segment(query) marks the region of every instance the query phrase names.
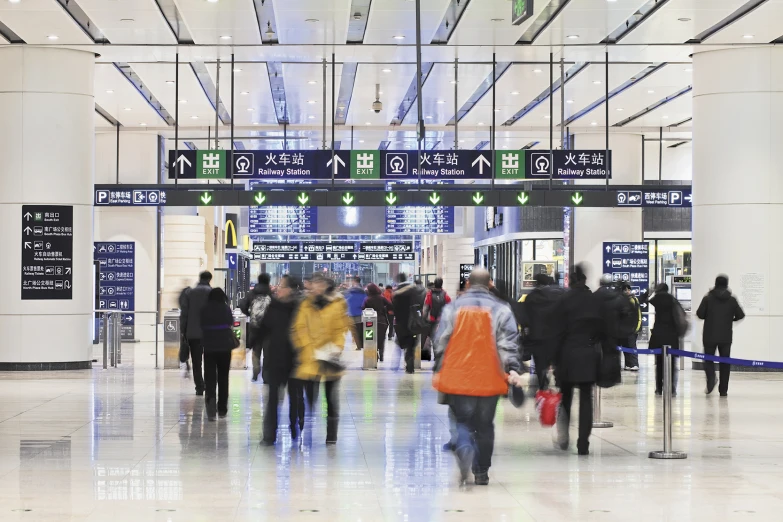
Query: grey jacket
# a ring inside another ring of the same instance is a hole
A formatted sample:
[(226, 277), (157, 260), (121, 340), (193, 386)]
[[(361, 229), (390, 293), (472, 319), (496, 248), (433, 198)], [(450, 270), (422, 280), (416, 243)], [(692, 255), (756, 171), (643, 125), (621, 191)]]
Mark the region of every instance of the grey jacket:
[(184, 299), (182, 299), (181, 320), (182, 329), (187, 339), (202, 339), (203, 335), (201, 324), (201, 313), (208, 300), (208, 296), (212, 289), (211, 285), (204, 283), (199, 283), (184, 295)]

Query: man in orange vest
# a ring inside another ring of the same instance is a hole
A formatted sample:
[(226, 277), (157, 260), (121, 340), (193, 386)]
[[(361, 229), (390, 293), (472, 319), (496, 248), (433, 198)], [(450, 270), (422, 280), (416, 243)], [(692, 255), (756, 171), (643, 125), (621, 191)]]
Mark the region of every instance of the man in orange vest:
[(459, 464), (461, 485), (466, 483), (472, 468), (476, 485), (487, 485), (494, 443), (494, 417), (499, 396), (507, 395), (509, 384), (519, 385), (518, 329), (514, 314), (509, 305), (489, 292), (490, 274), (484, 269), (476, 269), (470, 275), (466, 292), (444, 308), (434, 344), (436, 362), (433, 386), (444, 395), (457, 423), (457, 440), (454, 451)]

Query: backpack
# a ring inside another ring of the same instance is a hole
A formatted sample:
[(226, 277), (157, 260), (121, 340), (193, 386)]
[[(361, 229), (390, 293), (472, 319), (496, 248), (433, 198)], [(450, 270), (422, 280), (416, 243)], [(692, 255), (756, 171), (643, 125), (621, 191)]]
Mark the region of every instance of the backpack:
[(629, 298), (622, 296), (620, 300), (618, 326), (618, 338), (627, 338), (637, 332), (637, 328), (639, 321), (638, 313), (634, 305), (633, 301)]
[(674, 321), (678, 336), (681, 338), (685, 336), (689, 331), (690, 325), (687, 315), (681, 305), (676, 299), (672, 298), (673, 302), (673, 309)]
[(422, 307), (418, 304), (410, 305), (408, 321), (408, 330), (411, 335), (419, 335), (426, 331), (429, 326), (429, 322), (422, 316)]
[(430, 311), (429, 315), (437, 320), (440, 318), (443, 308), (446, 305), (445, 292), (441, 290), (437, 292), (433, 291), (431, 293), (431, 303)]
[(255, 327), (260, 327), (267, 309), (272, 300), (269, 295), (260, 295), (251, 302), (249, 313), (249, 323)]

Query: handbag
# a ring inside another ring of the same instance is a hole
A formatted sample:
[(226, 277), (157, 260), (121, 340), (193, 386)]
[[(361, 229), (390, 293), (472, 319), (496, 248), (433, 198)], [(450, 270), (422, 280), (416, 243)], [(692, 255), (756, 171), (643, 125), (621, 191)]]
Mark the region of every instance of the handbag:
[(614, 351), (612, 352), (602, 352), (601, 359), (599, 365), (598, 378), (596, 384), (598, 387), (605, 388), (609, 388), (621, 383), (622, 380), (620, 366), (620, 351)]
[(545, 427), (550, 427), (556, 424), (559, 406), (562, 400), (562, 393), (549, 389), (537, 391), (535, 398), (535, 403), (541, 425)]
[(346, 365), (342, 361), (342, 351), (335, 343), (328, 343), (314, 350), (314, 358), (320, 365), (322, 373), (337, 373), (346, 369)]

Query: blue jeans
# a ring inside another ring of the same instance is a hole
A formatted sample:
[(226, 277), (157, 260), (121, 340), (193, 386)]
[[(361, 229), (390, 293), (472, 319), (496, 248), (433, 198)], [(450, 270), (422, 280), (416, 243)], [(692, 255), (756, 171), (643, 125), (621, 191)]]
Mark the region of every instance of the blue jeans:
[(468, 446), (473, 446), (475, 450), (475, 459), (473, 464), (474, 472), (486, 472), (490, 467), (494, 444), (494, 418), (498, 401), (498, 396), (486, 397), (480, 397), (457, 395), (449, 395), (449, 405), (456, 419), (457, 427), (457, 437), (456, 450), (459, 454), (461, 448)]

